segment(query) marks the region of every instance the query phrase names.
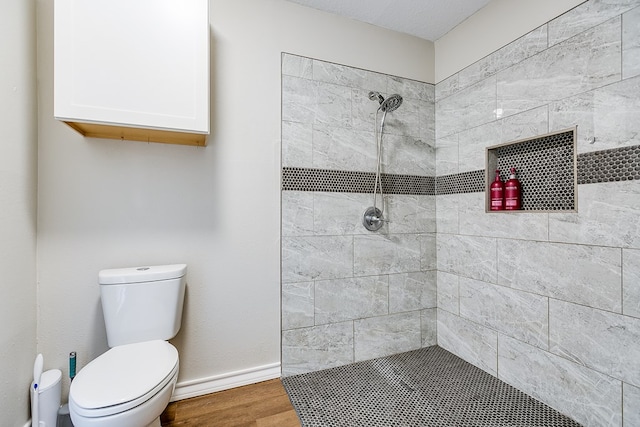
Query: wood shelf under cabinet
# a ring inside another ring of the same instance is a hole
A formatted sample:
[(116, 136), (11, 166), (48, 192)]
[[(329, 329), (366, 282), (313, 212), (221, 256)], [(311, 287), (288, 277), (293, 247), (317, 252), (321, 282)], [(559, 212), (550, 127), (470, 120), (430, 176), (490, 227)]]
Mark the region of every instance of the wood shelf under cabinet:
[(69, 126), (84, 136), (88, 137), (148, 142), (175, 144), (197, 146), (206, 146), (206, 134), (200, 134), (174, 131), (155, 129), (137, 128), (113, 125), (109, 125), (90, 123), (63, 121)]

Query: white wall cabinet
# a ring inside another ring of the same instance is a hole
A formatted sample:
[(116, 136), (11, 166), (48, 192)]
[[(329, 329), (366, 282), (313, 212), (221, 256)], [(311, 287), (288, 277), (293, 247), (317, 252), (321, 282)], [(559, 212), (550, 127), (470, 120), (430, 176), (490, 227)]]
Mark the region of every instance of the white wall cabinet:
[(209, 132), (209, 31), (208, 0), (55, 0), (54, 114), (56, 119), (63, 121), (85, 136), (197, 145), (206, 145), (206, 136)]

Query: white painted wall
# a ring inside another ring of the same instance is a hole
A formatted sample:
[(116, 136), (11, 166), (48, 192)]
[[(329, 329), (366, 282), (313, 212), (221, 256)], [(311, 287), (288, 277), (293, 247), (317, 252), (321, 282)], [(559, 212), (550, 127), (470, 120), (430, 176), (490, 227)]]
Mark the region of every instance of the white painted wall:
[(179, 385), (247, 369), (280, 363), (280, 62), (284, 51), (425, 81), (433, 80), (433, 45), (429, 42), (278, 0), (212, 0), (210, 4), (211, 40), (211, 134), (207, 148), (86, 139), (53, 118), (53, 0), (39, 0), (38, 16), (40, 124), (39, 153), (38, 271), (40, 280), (40, 344), (46, 358), (63, 370), (66, 381), (68, 351), (77, 351), (79, 369), (107, 349), (96, 279), (99, 269), (136, 265), (184, 262), (189, 265), (186, 305), (182, 330), (174, 342), (179, 349), (181, 361)]
[(33, 375), (33, 363), (36, 353), (36, 203), (37, 143), (35, 67), (35, 2), (31, 0), (4, 0), (0, 5), (0, 125), (2, 132), (0, 140), (0, 295), (0, 400), (0, 424), (10, 426), (22, 425), (29, 417), (29, 388)]
[(435, 42), (435, 83), (439, 82), (549, 21), (586, 0), (493, 0), (483, 8), (449, 32)]

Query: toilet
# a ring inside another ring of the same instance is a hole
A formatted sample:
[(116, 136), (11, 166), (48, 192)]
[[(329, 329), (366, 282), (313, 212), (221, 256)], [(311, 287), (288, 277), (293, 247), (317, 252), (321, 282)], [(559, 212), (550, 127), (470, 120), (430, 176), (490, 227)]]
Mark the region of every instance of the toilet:
[(166, 341), (174, 337), (180, 330), (186, 281), (186, 264), (169, 265), (104, 270), (99, 272), (99, 282), (109, 350), (89, 363), (78, 372), (71, 385), (69, 396), (69, 410), (74, 427), (160, 427), (160, 416), (168, 404), (176, 384), (179, 366), (178, 352), (175, 347)]

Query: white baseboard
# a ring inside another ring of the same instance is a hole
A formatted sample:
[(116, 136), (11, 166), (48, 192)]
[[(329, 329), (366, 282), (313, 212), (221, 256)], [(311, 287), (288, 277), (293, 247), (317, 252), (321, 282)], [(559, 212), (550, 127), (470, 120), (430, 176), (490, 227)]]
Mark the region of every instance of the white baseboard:
[(173, 394), (170, 401), (176, 401), (242, 386), (281, 377), (281, 368), (280, 363), (274, 363), (243, 370), (231, 372), (210, 377), (187, 381), (177, 383)]

